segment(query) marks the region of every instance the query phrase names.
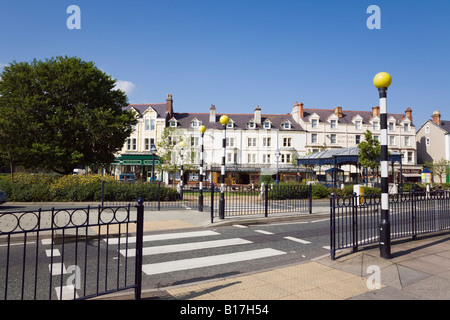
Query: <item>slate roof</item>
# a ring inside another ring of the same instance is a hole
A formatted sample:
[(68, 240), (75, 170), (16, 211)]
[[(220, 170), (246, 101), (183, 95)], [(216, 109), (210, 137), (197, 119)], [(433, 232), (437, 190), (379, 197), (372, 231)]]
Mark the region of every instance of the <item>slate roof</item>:
[(151, 107), (156, 111), (159, 118), (165, 118), (166, 112), (166, 103), (157, 103), (153, 104), (131, 104), (123, 108), (123, 110), (128, 110), (132, 108), (133, 108), (138, 112), (141, 117), (145, 111), (150, 107)]
[[(261, 114), (261, 124), (256, 124), (255, 129), (263, 129), (265, 120), (269, 120), (271, 123), (271, 128), (289, 131), (305, 131), (300, 124), (296, 123), (291, 114)], [(216, 113), (216, 122), (212, 123), (209, 122), (210, 113), (174, 113), (174, 117), (178, 123), (177, 127), (186, 128), (191, 128), (191, 121), (195, 119), (199, 120), (208, 129), (221, 129), (222, 127), (219, 121), (220, 118), (223, 114)], [(248, 124), (254, 117), (254, 113), (250, 113), (248, 114), (226, 114), (234, 124), (234, 128), (239, 129), (248, 129)], [(291, 129), (286, 129), (281, 125), (287, 121), (291, 122)]]
[(441, 126), (447, 133), (450, 132), (450, 121), (445, 120), (441, 120)]
[[(373, 117), (372, 111), (356, 111), (342, 110), (343, 114), (341, 118), (339, 118), (339, 123), (347, 124), (351, 124), (354, 117), (358, 115), (361, 116), (363, 124), (368, 124)], [(325, 122), (330, 116), (334, 114), (334, 109), (306, 109), (305, 107), (303, 121), (309, 122), (309, 117), (315, 113), (320, 117), (319, 122)], [(388, 113), (388, 120), (392, 116), (396, 121), (396, 125), (400, 123), (405, 118), (405, 114), (394, 114)]]

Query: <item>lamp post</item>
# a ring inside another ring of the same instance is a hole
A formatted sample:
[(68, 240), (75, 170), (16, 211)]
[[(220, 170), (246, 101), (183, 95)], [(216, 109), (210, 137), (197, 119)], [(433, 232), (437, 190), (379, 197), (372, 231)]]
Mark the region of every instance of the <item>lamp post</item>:
[(206, 130), (206, 126), (202, 125), (200, 126), (199, 126), (198, 130), (201, 134), (201, 146), (200, 157), (199, 178), (199, 202), (198, 211), (203, 212), (203, 163), (204, 143), (204, 134)]
[(380, 122), (381, 154), (380, 158), (381, 172), (381, 219), (379, 228), (380, 232), (380, 255), (382, 258), (389, 259), (391, 258), (391, 245), (390, 232), (389, 209), (388, 186), (388, 147), (387, 143), (388, 139), (387, 126), (387, 105), (386, 101), (387, 95), (387, 90), (390, 85), (392, 80), (390, 75), (384, 71), (374, 76), (373, 83), (377, 89), (378, 87), (380, 104)]
[(276, 186), (278, 186), (279, 182), (279, 158), (281, 154), (278, 148), (277, 149), (275, 153), (276, 160), (277, 164), (276, 179)]
[(181, 154), (180, 152), (181, 159), (180, 176), (180, 198), (182, 201), (183, 197), (183, 175), (184, 177), (183, 168), (183, 164), (184, 148), (186, 145), (187, 144), (183, 141), (180, 142), (181, 150)]
[(222, 141), (223, 152), (221, 170), (221, 185), (219, 205), (219, 219), (224, 219), (225, 217), (225, 201), (224, 197), (225, 185), (225, 168), (226, 146), (226, 129), (227, 125), (229, 122), (229, 117), (225, 115), (222, 115), (219, 120), (222, 125), (223, 138)]
[(155, 180), (154, 176), (155, 160), (155, 156), (157, 152), (157, 150), (154, 144), (153, 144), (150, 150), (152, 157), (152, 175), (151, 179), (153, 183)]

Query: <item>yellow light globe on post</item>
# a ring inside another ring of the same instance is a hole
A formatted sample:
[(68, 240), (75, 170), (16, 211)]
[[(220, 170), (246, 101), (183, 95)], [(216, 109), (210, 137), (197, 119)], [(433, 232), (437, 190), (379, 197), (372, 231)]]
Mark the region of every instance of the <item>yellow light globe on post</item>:
[(381, 73), (376, 74), (373, 80), (373, 82), (376, 88), (384, 88), (382, 87), (388, 88), (391, 84), (392, 79), (390, 75), (388, 73), (384, 72), (379, 72)]
[(202, 125), (198, 127), (198, 132), (203, 133), (206, 131), (206, 127), (203, 125)]
[(229, 117), (225, 115), (223, 115), (219, 118), (221, 119), (219, 120), (222, 125), (227, 125), (229, 122)]
[(183, 149), (186, 145), (185, 141), (181, 141), (179, 145), (180, 145)]

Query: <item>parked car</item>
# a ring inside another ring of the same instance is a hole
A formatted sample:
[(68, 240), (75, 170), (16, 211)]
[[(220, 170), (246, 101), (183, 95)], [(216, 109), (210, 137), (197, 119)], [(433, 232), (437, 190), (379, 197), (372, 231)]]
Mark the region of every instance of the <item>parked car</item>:
[(8, 198), (7, 193), (1, 190), (0, 191), (0, 204), (6, 203), (8, 200)]
[(121, 182), (132, 183), (136, 180), (135, 179), (134, 174), (121, 174), (119, 177), (119, 179)]

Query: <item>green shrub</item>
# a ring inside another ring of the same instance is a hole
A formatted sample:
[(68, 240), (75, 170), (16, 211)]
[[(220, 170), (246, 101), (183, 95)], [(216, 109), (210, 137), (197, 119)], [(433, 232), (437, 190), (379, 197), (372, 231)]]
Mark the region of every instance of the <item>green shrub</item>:
[(315, 199), (319, 199), (328, 198), (330, 195), (329, 189), (325, 186), (321, 184), (313, 184), (312, 187), (312, 198)]

